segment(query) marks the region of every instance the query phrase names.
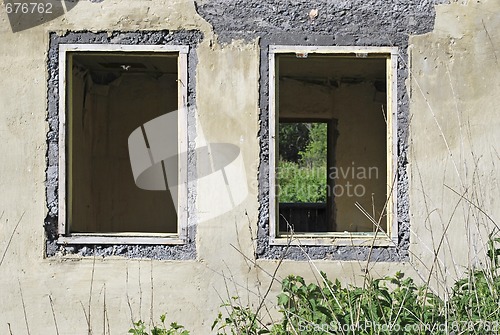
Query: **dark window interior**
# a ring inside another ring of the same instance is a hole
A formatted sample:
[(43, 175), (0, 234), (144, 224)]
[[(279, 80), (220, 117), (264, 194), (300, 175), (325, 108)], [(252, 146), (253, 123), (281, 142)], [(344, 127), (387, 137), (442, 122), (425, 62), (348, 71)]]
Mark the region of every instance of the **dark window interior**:
[(157, 53), (85, 52), (68, 53), (67, 114), (67, 141), (68, 207), (69, 211), (68, 224), (70, 233), (177, 233), (177, 216), (170, 193), (166, 191), (153, 191), (140, 189), (134, 182), (128, 150), (128, 137), (133, 131), (147, 122), (161, 115), (177, 110), (178, 106), (178, 53)]

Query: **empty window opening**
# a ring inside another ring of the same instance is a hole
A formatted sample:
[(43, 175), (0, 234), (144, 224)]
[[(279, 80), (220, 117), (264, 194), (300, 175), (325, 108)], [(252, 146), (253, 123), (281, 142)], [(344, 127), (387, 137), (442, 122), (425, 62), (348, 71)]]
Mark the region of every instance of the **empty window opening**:
[(388, 214), (393, 209), (392, 195), (393, 129), (391, 97), (388, 93), (392, 88), (390, 71), (393, 67), (390, 53), (335, 53), (279, 52), (277, 47), (270, 57), (275, 73), (273, 110), (274, 106), (275, 131), (271, 168), (274, 185), (274, 212), (271, 204), (271, 215), (278, 224), (275, 228), (276, 237), (289, 235), (291, 229), (297, 234), (331, 233), (368, 234), (378, 231), (388, 233), (392, 222)]
[(334, 230), (335, 221), (328, 218), (328, 212), (334, 213), (334, 208), (327, 209), (327, 204), (335, 204), (330, 198), (332, 195), (329, 191), (333, 185), (327, 173), (329, 166), (333, 165), (333, 153), (328, 151), (335, 147), (333, 143), (335, 136), (335, 119), (328, 122), (316, 122), (307, 120), (291, 121), (283, 117), (279, 123), (279, 154), (277, 166), (277, 178), (279, 199), (280, 231), (286, 231), (290, 228), (297, 232), (325, 232)]
[[(180, 228), (179, 215), (171, 192), (163, 190), (144, 190), (135, 184), (128, 144), (129, 137), (134, 130), (142, 128), (148, 150), (150, 145), (144, 129), (145, 123), (168, 113), (177, 113), (181, 104), (179, 52), (127, 51), (81, 51), (76, 50), (66, 52), (66, 103), (66, 131), (63, 160), (60, 164), (65, 164), (66, 194), (65, 200), (66, 211), (59, 223), (67, 236), (84, 236), (90, 234), (120, 236), (179, 236)], [(177, 124), (169, 129), (175, 142), (182, 133)], [(178, 170), (179, 154), (168, 161), (169, 169)], [(175, 148), (181, 148), (177, 144), (167, 143)], [(163, 173), (167, 163), (162, 161)]]

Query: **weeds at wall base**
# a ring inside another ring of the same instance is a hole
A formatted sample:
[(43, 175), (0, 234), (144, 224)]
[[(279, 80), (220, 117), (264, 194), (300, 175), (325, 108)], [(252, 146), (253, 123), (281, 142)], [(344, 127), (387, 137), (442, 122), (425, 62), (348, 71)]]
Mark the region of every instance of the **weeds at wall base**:
[(150, 330), (150, 332), (147, 332), (146, 326), (144, 322), (140, 319), (138, 322), (134, 322), (133, 327), (127, 332), (134, 335), (189, 335), (190, 333), (189, 331), (184, 329), (184, 326), (180, 325), (175, 322), (169, 323), (171, 324), (167, 326), (165, 322), (166, 318), (166, 314), (162, 314), (160, 317), (161, 324), (153, 326)]
[[(426, 285), (416, 285), (412, 278), (407, 278), (402, 272), (397, 272), (394, 276), (375, 279), (366, 274), (364, 287), (342, 286), (338, 279), (332, 281), (321, 271), (321, 283), (308, 283), (300, 276), (290, 275), (281, 282), (282, 288), (281, 292), (277, 297), (277, 302), (281, 315), (281, 320), (273, 324), (266, 323), (267, 315), (261, 315), (248, 306), (242, 306), (238, 297), (232, 297), (220, 307), (225, 308), (225, 313), (219, 312), (210, 329), (218, 335), (258, 335), (262, 334), (281, 335), (296, 334), (305, 335), (338, 334), (494, 334), (500, 334), (500, 277), (498, 276), (500, 248), (495, 248), (495, 243), (500, 242), (500, 238), (490, 239), (488, 252), (489, 264), (483, 269), (477, 269), (470, 272), (463, 278), (454, 283), (450, 297), (446, 300), (429, 291)], [(163, 314), (162, 319), (163, 327), (154, 326), (150, 335), (190, 334), (182, 327), (173, 322), (168, 329), (165, 325)], [(135, 335), (148, 335), (143, 322), (139, 320), (129, 332)]]

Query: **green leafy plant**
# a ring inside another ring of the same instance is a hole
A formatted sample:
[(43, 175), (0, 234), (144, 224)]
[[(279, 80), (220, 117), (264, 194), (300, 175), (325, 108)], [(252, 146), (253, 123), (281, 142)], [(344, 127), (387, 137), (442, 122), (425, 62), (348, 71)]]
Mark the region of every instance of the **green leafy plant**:
[[(488, 261), (484, 268), (471, 271), (463, 278), (456, 281), (449, 296), (442, 298), (433, 293), (427, 285), (417, 285), (414, 280), (399, 272), (392, 276), (374, 279), (366, 273), (363, 286), (342, 285), (338, 279), (331, 281), (324, 272), (320, 272), (318, 283), (307, 283), (302, 276), (290, 275), (281, 281), (283, 291), (276, 297), (281, 314), (281, 320), (274, 323), (266, 322), (259, 312), (241, 304), (238, 297), (233, 297), (221, 306), (226, 310), (219, 313), (211, 328), (218, 335), (259, 335), (263, 334), (278, 335), (298, 334), (303, 335), (344, 334), (368, 335), (377, 334), (426, 334), (498, 334), (500, 330), (500, 279), (498, 275), (500, 250), (494, 244), (500, 242), (500, 238), (490, 238), (487, 251)], [(141, 321), (137, 322), (129, 332), (135, 335), (186, 335), (190, 333), (177, 323), (171, 323), (168, 329), (165, 324), (165, 315), (161, 315), (162, 326), (156, 326), (147, 334), (145, 324)]]
[(495, 243), (500, 242), (500, 238), (493, 239), (490, 235), (487, 253), (490, 265), (482, 269), (473, 270), (464, 278), (454, 283), (452, 296), (449, 302), (450, 317), (451, 321), (463, 331), (470, 334), (481, 333), (500, 332), (500, 276), (498, 276), (499, 265), (498, 258), (500, 254), (500, 249), (495, 247)]
[(212, 331), (216, 330), (218, 335), (225, 335), (229, 334), (234, 335), (251, 335), (270, 334), (269, 330), (266, 326), (262, 324), (260, 320), (255, 313), (248, 307), (244, 307), (238, 304), (239, 297), (232, 297), (230, 301), (221, 305), (223, 307), (228, 311), (228, 315), (224, 317), (220, 311), (211, 328)]
[(418, 285), (410, 278), (398, 271), (395, 275), (376, 279), (371, 278), (366, 273), (363, 287), (342, 285), (339, 280), (332, 281), (321, 271), (318, 283), (307, 283), (302, 276), (290, 275), (282, 281), (282, 292), (276, 297), (282, 316), (280, 321), (271, 325), (266, 324), (252, 309), (233, 303), (238, 299), (233, 297), (233, 302), (222, 305), (227, 309), (227, 317), (220, 312), (211, 329), (216, 329), (218, 335), (235, 334), (252, 335), (264, 334), (279, 335), (292, 334), (309, 335), (332, 334), (423, 334), (496, 334), (500, 332), (500, 278), (498, 274), (500, 249), (494, 246), (500, 239), (490, 239), (487, 252), (489, 261), (485, 268), (472, 271), (464, 278), (455, 282), (451, 294), (445, 299), (436, 295), (425, 285)]
[(393, 277), (387, 277), (380, 279), (367, 279), (365, 287), (357, 287), (353, 286), (343, 287), (339, 281), (331, 282), (324, 273), (321, 273), (323, 284), (306, 283), (301, 276), (289, 276), (282, 283), (283, 292), (278, 296), (278, 303), (284, 316), (282, 323), (279, 327), (284, 333), (317, 334), (333, 333), (346, 334), (413, 334), (412, 330), (422, 327), (406, 327), (410, 325), (432, 324), (444, 322), (441, 311), (444, 305), (442, 299), (426, 291), (423, 287), (418, 288), (411, 278), (404, 278), (403, 273), (398, 273)]
[(134, 323), (133, 322), (133, 327), (127, 332), (135, 335), (189, 335), (190, 333), (189, 331), (184, 329), (184, 326), (180, 325), (175, 322), (170, 323), (167, 329), (167, 325), (165, 324), (166, 314), (160, 316), (161, 325), (153, 325), (153, 328), (151, 328), (149, 333), (147, 332), (147, 328), (144, 322), (140, 320)]
[(310, 168), (300, 167), (297, 163), (284, 161), (278, 161), (278, 174), (279, 196), (280, 202), (303, 202), (307, 203), (326, 202), (327, 194), (327, 171), (325, 166), (322, 166)]

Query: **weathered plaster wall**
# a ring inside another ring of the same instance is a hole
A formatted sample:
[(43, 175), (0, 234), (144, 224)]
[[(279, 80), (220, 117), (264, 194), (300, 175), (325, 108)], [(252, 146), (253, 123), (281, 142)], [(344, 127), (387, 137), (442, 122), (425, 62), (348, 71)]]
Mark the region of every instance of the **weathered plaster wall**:
[[(0, 151), (0, 237), (0, 332), (17, 334), (26, 333), (24, 314), (31, 334), (55, 333), (51, 301), (60, 334), (87, 334), (86, 312), (95, 334), (103, 330), (103, 314), (107, 312), (111, 334), (127, 333), (132, 318), (150, 320), (151, 304), (155, 319), (166, 310), (169, 318), (187, 326), (195, 334), (207, 334), (221, 302), (218, 293), (226, 297), (225, 275), (231, 295), (249, 296), (254, 300), (266, 290), (277, 261), (263, 258), (278, 258), (281, 250), (270, 250), (257, 243), (257, 223), (264, 225), (266, 206), (259, 208), (265, 198), (266, 165), (262, 163), (258, 180), (259, 162), (266, 162), (267, 65), (263, 61), (269, 43), (361, 45), (385, 45), (393, 43), (401, 47), (399, 83), (403, 84), (407, 74), (405, 70), (407, 34), (422, 33), (432, 30), (433, 8), (427, 0), (406, 4), (384, 1), (356, 1), (292, 3), (251, 1), (245, 2), (207, 1), (196, 5), (190, 1), (105, 1), (97, 3), (81, 1), (66, 15), (40, 26), (13, 34), (4, 11), (0, 12)], [(47, 159), (47, 58), (50, 31), (109, 31), (166, 30), (198, 30), (205, 36), (197, 48), (196, 89), (197, 118), (209, 140), (235, 143), (241, 148), (247, 172), (249, 197), (233, 211), (198, 225), (196, 237), (196, 257), (190, 260), (154, 260), (158, 253), (153, 246), (146, 251), (131, 247), (122, 252), (112, 252), (141, 258), (111, 256), (83, 257), (76, 255), (45, 257), (44, 220), (51, 209), (46, 208), (46, 177)], [(464, 185), (474, 185), (483, 208), (490, 209), (491, 217), (498, 217), (498, 172), (497, 168), (498, 116), (493, 106), (499, 95), (495, 45), (499, 45), (498, 5), (490, 1), (438, 6), (437, 28), (433, 33), (412, 40), (413, 77), (411, 83), (412, 140), (409, 161), (418, 162), (411, 165), (412, 189), (412, 228), (417, 233), (411, 251), (428, 262), (432, 256), (418, 238), (432, 239), (427, 229), (446, 223), (453, 210), (443, 181), (462, 192), (460, 181), (449, 172), (455, 169), (429, 105), (441, 125)], [(366, 267), (375, 278), (401, 269), (409, 275), (415, 274), (409, 263), (387, 262), (367, 265), (361, 261), (317, 260), (314, 265), (345, 282), (359, 282)], [(403, 112), (399, 120), (401, 160), (399, 185), (401, 195), (406, 194), (406, 125), (409, 119)], [(311, 258), (366, 259), (367, 249), (358, 249), (346, 252), (336, 249), (310, 251)], [(292, 272), (314, 280), (310, 264), (303, 261), (285, 260), (277, 274), (278, 279)], [(462, 224), (469, 218), (485, 217), (461, 207), (455, 222)], [(458, 250), (463, 250), (464, 230), (454, 226), (452, 237)], [(409, 110), (406, 89), (400, 84), (400, 109)], [(403, 224), (409, 225), (408, 203), (405, 199), (399, 213)], [(307, 15), (312, 7), (318, 7), (320, 15), (316, 22), (308, 22)], [(378, 251), (373, 256), (395, 260), (400, 258)], [(303, 260), (304, 255), (295, 249), (289, 257)], [(274, 287), (268, 298), (272, 307), (276, 291)], [(451, 116), (463, 115), (462, 123), (454, 122)], [(461, 130), (466, 136), (463, 142), (456, 135)], [(414, 259), (421, 273), (426, 268)], [(233, 36), (244, 41), (232, 41)], [(260, 258), (253, 266), (257, 253)]]
[[(284, 252), (284, 247), (269, 247), (268, 205), (269, 201), (268, 182), (269, 171), (268, 158), (268, 80), (269, 76), (267, 51), (270, 44), (285, 45), (395, 46), (399, 48), (398, 71), (398, 177), (397, 184), (399, 237), (397, 245), (391, 248), (375, 248), (371, 252), (368, 248), (330, 247), (319, 247), (289, 248), (287, 254), (288, 258), (305, 260), (310, 259), (365, 260), (371, 255), (371, 260), (388, 261), (399, 261), (408, 259), (409, 232), (409, 209), (407, 163), (409, 108), (405, 81), (407, 77), (407, 53), (408, 39), (410, 34), (421, 34), (432, 30), (434, 21), (434, 4), (446, 1), (417, 1), (399, 2), (375, 0), (367, 1), (360, 0), (331, 2), (318, 0), (305, 2), (268, 1), (264, 3), (258, 0), (246, 1), (215, 0), (217, 1), (201, 1), (198, 7), (200, 14), (212, 24), (220, 41), (225, 42), (235, 38), (249, 39), (258, 36), (260, 45), (260, 122), (259, 139), (262, 147), (259, 170), (259, 224), (257, 253), (260, 258), (279, 258)], [(312, 18), (308, 15), (313, 8), (319, 12), (317, 18)]]
[[(498, 233), (500, 188), (500, 145), (500, 113), (498, 106), (500, 93), (500, 2), (492, 0), (470, 2), (466, 5), (458, 3), (438, 7), (435, 30), (431, 33), (411, 38), (410, 55), (412, 70), (408, 83), (411, 95), (410, 154), (411, 244), (410, 252), (416, 264), (425, 264), (423, 272), (426, 276), (430, 268), (439, 269), (441, 281), (450, 282), (465, 271), (468, 266), (477, 264), (484, 258), (488, 233)], [(433, 251), (439, 251), (439, 261), (434, 260)]]
[[(0, 56), (3, 63), (0, 67), (1, 88), (0, 101), (0, 130), (2, 141), (0, 147), (3, 157), (0, 163), (1, 174), (0, 181), (2, 191), (0, 211), (1, 260), (0, 269), (1, 300), (0, 315), (1, 333), (9, 333), (8, 323), (13, 334), (26, 332), (23, 309), (24, 305), (31, 334), (56, 333), (49, 297), (51, 297), (60, 334), (87, 334), (85, 317), (80, 302), (87, 307), (90, 299), (92, 328), (101, 330), (105, 295), (111, 333), (126, 333), (132, 319), (149, 319), (150, 300), (153, 295), (155, 319), (164, 311), (168, 311), (171, 317), (189, 325), (195, 333), (203, 334), (209, 326), (214, 311), (220, 303), (214, 290), (203, 289), (212, 282), (216, 283), (214, 271), (201, 261), (156, 262), (101, 257), (93, 258), (44, 257), (45, 252), (44, 219), (48, 213), (45, 202), (45, 194), (47, 139), (47, 58), (50, 31), (80, 30), (105, 31), (151, 29), (161, 30), (172, 29), (200, 30), (208, 40), (203, 47), (210, 49), (211, 32), (208, 25), (196, 14), (193, 2), (169, 1), (168, 6), (162, 1), (115, 2), (95, 3), (82, 1), (65, 16), (40, 26), (14, 34), (10, 30), (5, 12), (0, 11)], [(127, 253), (152, 259), (159, 254), (153, 249), (141, 253), (135, 247), (117, 254)]]

